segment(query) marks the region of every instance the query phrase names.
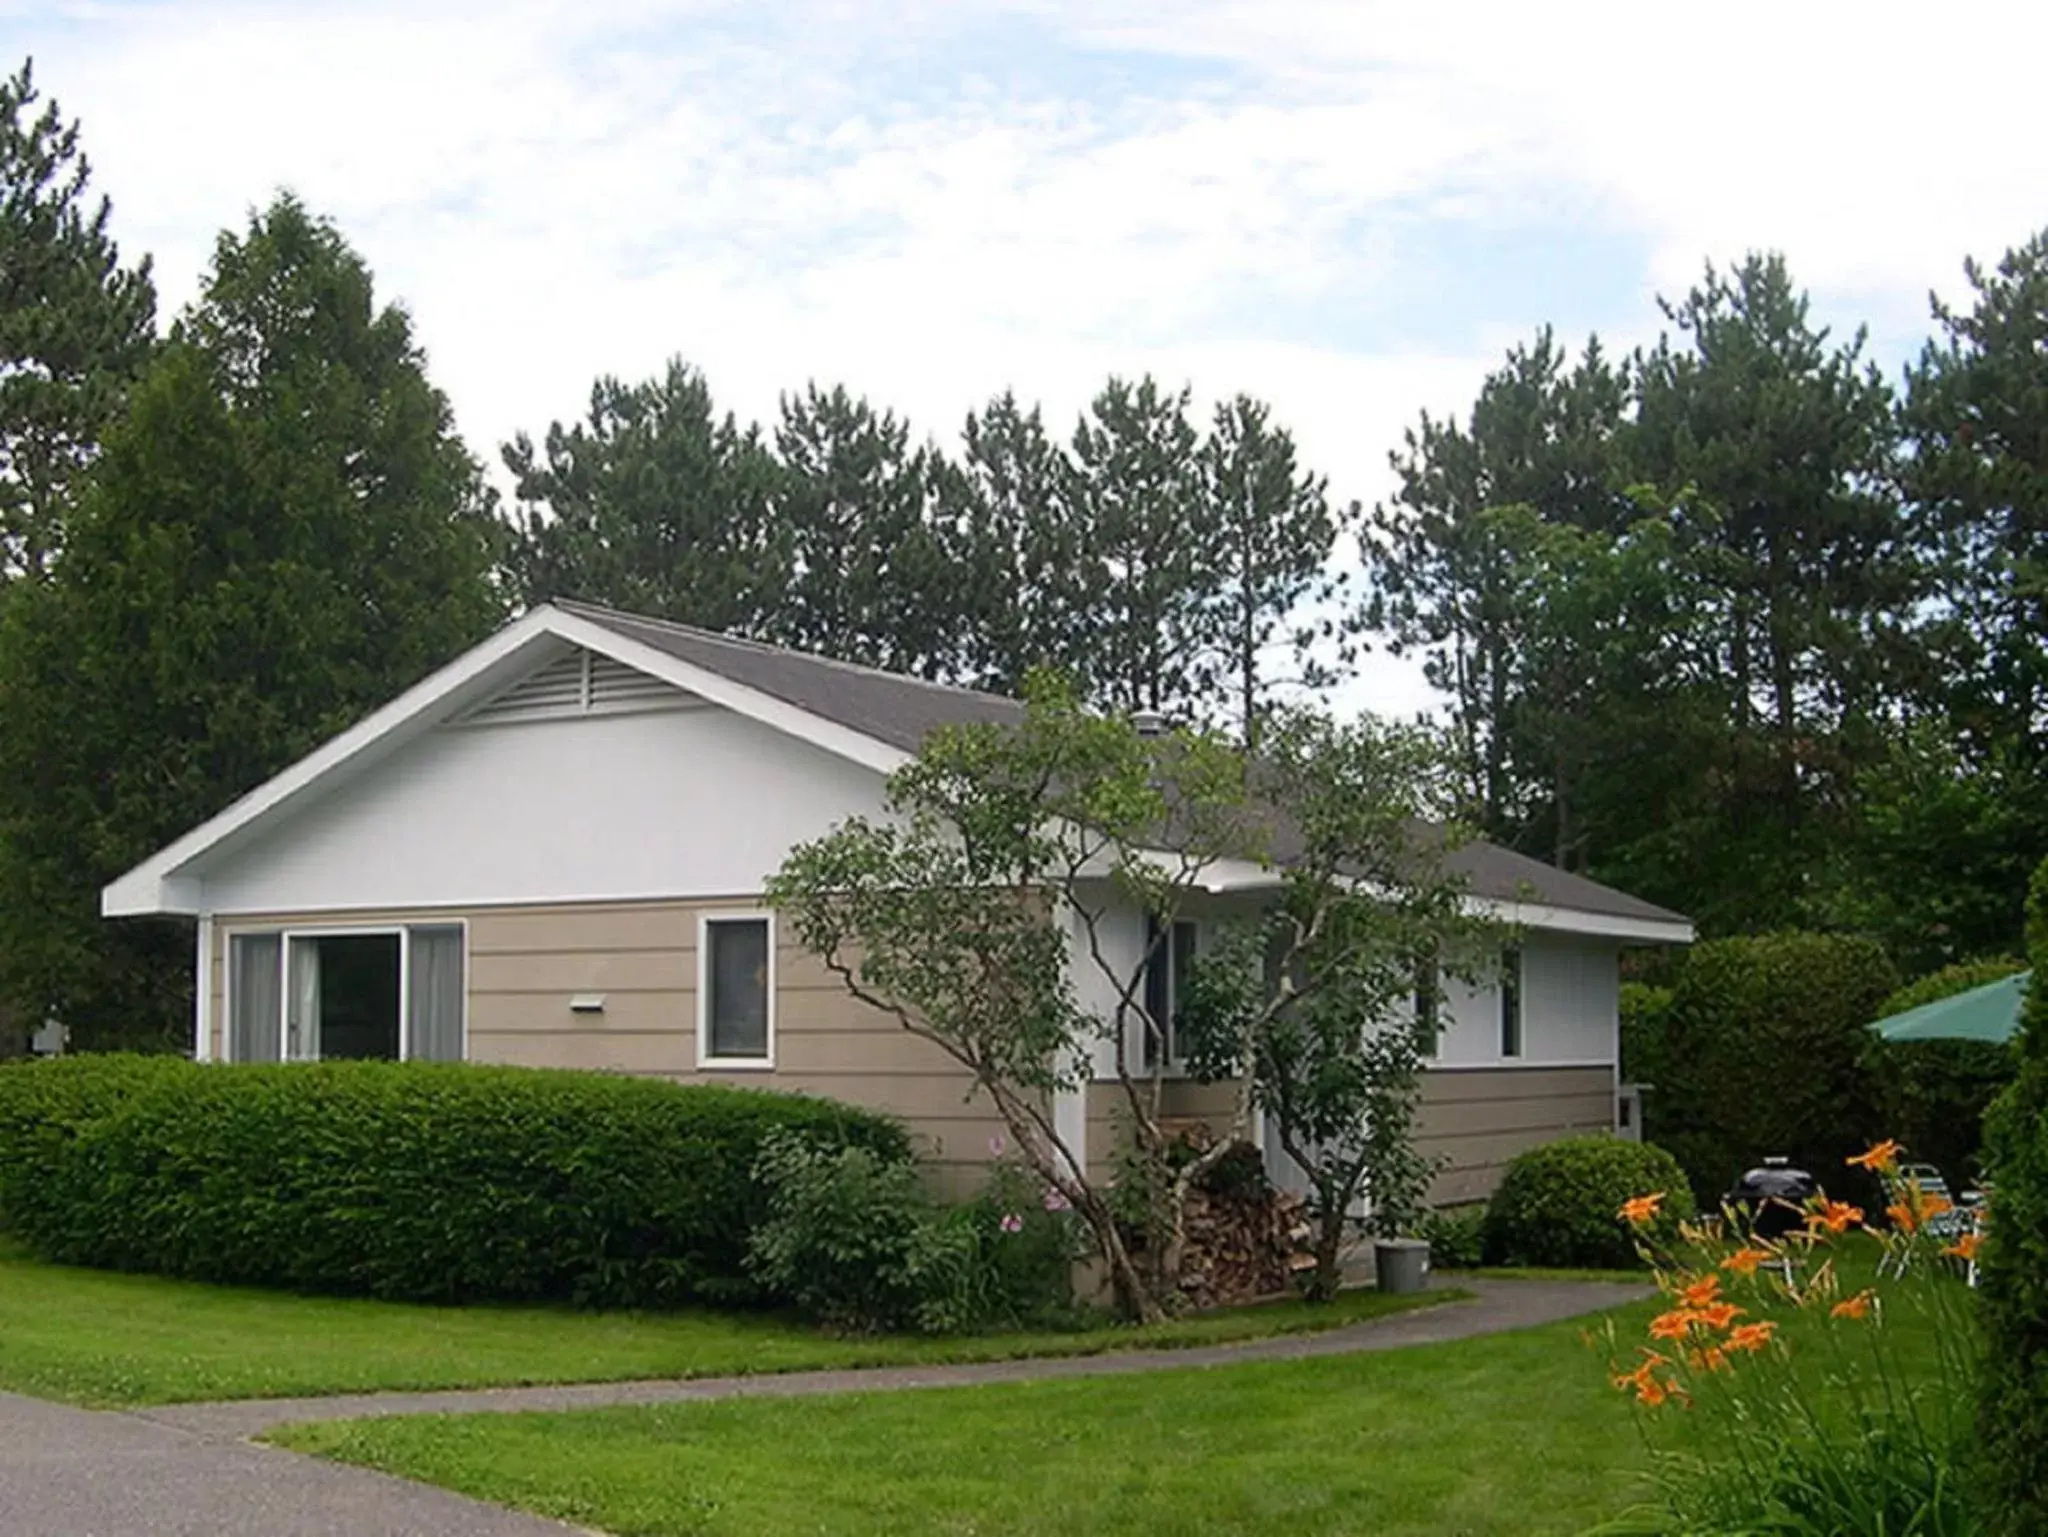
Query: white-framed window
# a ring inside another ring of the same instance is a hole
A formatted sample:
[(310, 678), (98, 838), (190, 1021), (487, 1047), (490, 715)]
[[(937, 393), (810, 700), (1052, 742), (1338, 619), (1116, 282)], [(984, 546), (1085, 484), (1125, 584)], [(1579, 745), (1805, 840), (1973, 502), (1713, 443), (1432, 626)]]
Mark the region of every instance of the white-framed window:
[(774, 1059), (775, 949), (773, 914), (757, 911), (705, 914), (700, 917), (697, 1000), (698, 1064), (702, 1068), (773, 1069)]
[(1174, 1022), (1189, 981), (1199, 941), (1199, 926), (1191, 920), (1176, 920), (1163, 929), (1157, 920), (1148, 917), (1146, 931), (1149, 955), (1143, 980), (1144, 1031), (1141, 1058), (1146, 1071), (1160, 1066), (1162, 1057), (1169, 1068), (1180, 1060)]
[(1503, 1059), (1520, 1059), (1525, 1049), (1523, 953), (1518, 945), (1504, 948), (1501, 956), (1499, 988), (1500, 1014), (1500, 1054)]
[(403, 925), (288, 928), (230, 931), (227, 940), (228, 1060), (247, 1062), (338, 1060), (463, 1060), (466, 1054), (466, 927), (460, 921)]

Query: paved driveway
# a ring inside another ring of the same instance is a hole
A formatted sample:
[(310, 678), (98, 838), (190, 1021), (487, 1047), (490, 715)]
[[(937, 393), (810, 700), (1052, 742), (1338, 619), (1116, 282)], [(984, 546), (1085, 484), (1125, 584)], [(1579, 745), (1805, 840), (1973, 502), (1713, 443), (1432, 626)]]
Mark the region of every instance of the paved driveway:
[(120, 1413), (95, 1413), (0, 1393), (0, 1532), (7, 1537), (568, 1537), (569, 1527), (470, 1501), (446, 1492), (261, 1446), (208, 1436)]

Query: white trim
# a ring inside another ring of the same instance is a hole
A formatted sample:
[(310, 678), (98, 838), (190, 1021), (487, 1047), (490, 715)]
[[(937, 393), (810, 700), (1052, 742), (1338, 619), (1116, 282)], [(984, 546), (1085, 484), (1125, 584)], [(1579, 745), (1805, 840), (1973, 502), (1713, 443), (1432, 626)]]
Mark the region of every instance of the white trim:
[[(735, 910), (699, 912), (697, 936), (696, 1037), (696, 1065), (699, 1070), (714, 1071), (728, 1070), (770, 1072), (775, 1070), (777, 997), (777, 935), (774, 911), (765, 909)], [(766, 924), (764, 997), (765, 1013), (765, 1054), (761, 1057), (715, 1057), (710, 1054), (711, 943), (710, 930), (715, 923), (760, 921)]]
[(1424, 1072), (1431, 1073), (1513, 1072), (1551, 1070), (1613, 1070), (1617, 1064), (1608, 1059), (1572, 1059), (1551, 1061), (1522, 1057), (1485, 1062), (1431, 1063), (1425, 1065)]
[(209, 913), (199, 915), (196, 927), (195, 997), (194, 1005), (195, 1021), (194, 1060), (203, 1062), (213, 1060), (212, 1001), (212, 988), (214, 973), (213, 948), (215, 933), (214, 916)]
[(517, 677), (528, 655), (552, 640), (584, 647), (840, 757), (887, 775), (910, 760), (911, 754), (565, 611), (541, 604), (105, 886), (101, 893), (101, 913), (105, 917), (198, 912), (201, 884), (186, 867), (270, 819), (304, 796), (319, 792), (335, 776), (360, 771), (418, 734), (456, 716)]
[(1566, 908), (1483, 897), (1469, 897), (1466, 904), (1475, 913), (1518, 927), (1659, 943), (1690, 944), (1695, 938), (1694, 924), (1684, 919), (1658, 920), (1626, 917)]

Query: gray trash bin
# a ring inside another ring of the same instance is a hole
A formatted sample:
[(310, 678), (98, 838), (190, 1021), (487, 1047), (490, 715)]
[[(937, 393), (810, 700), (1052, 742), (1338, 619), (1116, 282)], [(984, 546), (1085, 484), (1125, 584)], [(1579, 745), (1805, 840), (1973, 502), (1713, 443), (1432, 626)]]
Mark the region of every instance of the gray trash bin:
[(1429, 1246), (1426, 1241), (1411, 1239), (1388, 1239), (1375, 1242), (1375, 1273), (1378, 1290), (1387, 1293), (1412, 1293), (1425, 1289), (1429, 1270)]

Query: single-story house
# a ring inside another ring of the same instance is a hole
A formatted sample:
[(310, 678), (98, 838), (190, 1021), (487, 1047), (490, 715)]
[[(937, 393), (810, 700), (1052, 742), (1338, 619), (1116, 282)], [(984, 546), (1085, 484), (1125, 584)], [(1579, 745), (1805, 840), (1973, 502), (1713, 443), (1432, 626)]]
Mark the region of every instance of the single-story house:
[[(784, 932), (759, 895), (789, 849), (853, 815), (879, 815), (884, 781), (940, 723), (1017, 720), (1017, 702), (581, 604), (537, 607), (104, 888), (105, 915), (185, 915), (197, 920), (195, 1056), (236, 1062), (358, 1057), (441, 1059), (591, 1069), (814, 1092), (891, 1112), (906, 1121), (948, 1183), (986, 1163), (1001, 1124), (952, 1059), (855, 1000)], [(1458, 852), (1474, 899), (1521, 929), (1503, 984), (1455, 995), (1427, 1087), (1423, 1139), (1447, 1160), (1440, 1200), (1483, 1196), (1513, 1153), (1554, 1136), (1618, 1124), (1618, 959), (1624, 946), (1689, 941), (1684, 917), (1498, 847), (1477, 843)], [(1092, 1083), (1057, 1103), (1061, 1132), (1098, 1169), (1112, 1158), (1117, 1085), (1107, 1050)], [(1176, 1079), (1167, 1086), (1169, 1112), (1199, 1117), (1220, 1091)], [(1142, 944), (1142, 917), (1132, 912), (1128, 943)], [(1175, 939), (1199, 944), (1199, 923)]]

